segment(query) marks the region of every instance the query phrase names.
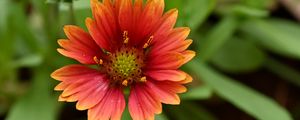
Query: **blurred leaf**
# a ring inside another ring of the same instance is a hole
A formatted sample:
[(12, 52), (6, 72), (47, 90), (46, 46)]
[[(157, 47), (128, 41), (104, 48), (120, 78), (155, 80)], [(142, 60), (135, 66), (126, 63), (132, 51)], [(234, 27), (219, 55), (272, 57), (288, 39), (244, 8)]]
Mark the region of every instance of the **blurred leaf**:
[(269, 13), (267, 10), (255, 8), (247, 6), (240, 5), (236, 5), (232, 8), (234, 13), (240, 16), (251, 17), (266, 17), (270, 14)]
[[(128, 109), (128, 106), (126, 106), (126, 107), (122, 115), (122, 116), (121, 120), (132, 120), (131, 116)], [(158, 115), (155, 115), (155, 120), (168, 120), (167, 116), (166, 116), (162, 113)]]
[(50, 94), (52, 91), (52, 86), (49, 85), (50, 79), (49, 74), (47, 70), (44, 70), (47, 68), (41, 68), (36, 70), (36, 72), (39, 71), (36, 75), (33, 82), (32, 86), (29, 92), (23, 97), (16, 102), (11, 109), (6, 119), (7, 120), (55, 120), (58, 111), (58, 107), (57, 96), (53, 96)]
[(6, 28), (6, 24), (8, 19), (8, 15), (9, 9), (8, 8), (9, 4), (9, 0), (1, 0), (0, 3), (0, 12), (1, 10), (0, 15), (0, 32)]
[(128, 107), (127, 105), (122, 115), (122, 120), (131, 120), (132, 119), (128, 109)]
[(184, 4), (183, 4), (185, 8), (184, 7), (184, 11), (185, 17), (184, 18), (186, 21), (187, 26), (194, 30), (200, 26), (198, 25), (201, 25), (209, 15), (212, 11), (215, 6), (216, 2), (216, 0), (187, 0), (189, 1), (184, 0)]
[(224, 18), (214, 27), (212, 29), (204, 39), (201, 45), (200, 46), (199, 55), (202, 60), (202, 61), (206, 61), (210, 59), (221, 46), (228, 40), (229, 40), (234, 33), (238, 24), (238, 19), (232, 16), (226, 16), (228, 17)]
[(155, 120), (169, 120), (167, 116), (165, 114), (161, 113), (161, 114), (155, 116)]
[[(74, 10), (87, 9), (90, 11), (91, 11), (90, 8), (90, 1), (88, 0), (77, 0), (72, 3), (74, 7)], [(61, 4), (60, 5), (60, 10), (64, 11), (68, 11), (69, 9), (69, 5), (68, 4), (70, 3), (63, 3)]]
[(10, 6), (14, 12), (12, 12), (13, 16), (13, 23), (17, 33), (19, 34), (22, 39), (26, 41), (27, 44), (26, 44), (32, 51), (37, 52), (41, 52), (41, 50), (42, 46), (39, 46), (39, 43), (34, 33), (31, 28), (27, 18), (26, 14), (24, 10), (25, 10), (24, 3), (17, 3)]
[[(92, 13), (90, 9), (90, 1), (86, 0), (78, 0), (73, 2), (73, 7), (75, 8), (70, 9), (71, 5), (70, 3), (65, 3), (60, 5), (61, 19), (62, 20), (67, 20), (66, 23), (67, 24), (75, 24), (80, 26), (80, 27), (85, 29), (86, 27), (85, 23), (85, 19), (88, 17), (92, 17)], [(69, 16), (72, 14), (74, 14), (74, 16)], [(75, 20), (72, 20), (73, 19)]]
[(254, 39), (252, 40), (255, 40), (270, 50), (279, 54), (286, 56), (300, 59), (300, 46), (299, 48), (300, 42), (300, 26), (299, 24), (284, 20), (276, 20), (272, 19), (266, 20), (260, 20), (256, 19), (254, 20), (250, 20), (243, 25), (241, 29), (244, 32), (248, 35), (251, 35)]
[(259, 8), (263, 9), (267, 9), (272, 7), (274, 6), (276, 2), (279, 2), (276, 0), (241, 0), (242, 3), (251, 7)]
[(49, 3), (57, 3), (61, 0), (46, 0), (47, 5)]
[(189, 88), (189, 89), (186, 93), (182, 94), (181, 95), (182, 100), (193, 100), (206, 99), (210, 97), (211, 97), (212, 93), (213, 92), (211, 87), (207, 85), (200, 85), (202, 86), (193, 87)]
[(166, 10), (173, 9), (171, 8), (175, 8), (179, 10), (179, 16), (177, 22), (177, 26), (187, 26), (191, 28), (193, 30), (197, 29), (205, 20), (209, 15), (212, 11), (215, 6), (216, 2), (216, 0), (187, 0), (189, 1), (183, 0), (165, 0), (166, 4)]
[(272, 59), (268, 59), (266, 63), (266, 68), (270, 70), (272, 72), (276, 74), (280, 77), (299, 87), (300, 87), (300, 72), (284, 64), (283, 64), (276, 60)]
[(25, 67), (23, 66), (27, 67), (30, 67), (37, 66), (41, 64), (43, 60), (42, 61), (42, 56), (40, 55), (34, 54), (36, 55), (27, 55), (24, 57), (16, 61), (15, 60), (13, 65), (17, 68), (18, 67)]
[(180, 105), (176, 106), (169, 106), (171, 105), (165, 106), (165, 110), (168, 115), (173, 119), (171, 120), (216, 120), (216, 118), (210, 113), (199, 105), (194, 103), (194, 102), (183, 101)]
[(238, 38), (232, 38), (232, 39), (225, 43), (216, 54), (212, 59), (212, 61), (216, 66), (225, 71), (230, 72), (236, 73), (253, 71), (263, 65), (264, 61), (266, 57), (264, 53), (259, 49), (255, 46), (255, 44), (251, 42), (246, 40), (242, 40)]
[(194, 60), (188, 64), (188, 67), (194, 71), (195, 71), (195, 74), (199, 77), (205, 82), (213, 87), (217, 94), (237, 107), (243, 110), (254, 117), (258, 119), (265, 120), (290, 120), (292, 119), (290, 115), (284, 108), (279, 105), (273, 100), (267, 97), (244, 85), (239, 83), (234, 80), (223, 75), (210, 68), (204, 64), (200, 62)]

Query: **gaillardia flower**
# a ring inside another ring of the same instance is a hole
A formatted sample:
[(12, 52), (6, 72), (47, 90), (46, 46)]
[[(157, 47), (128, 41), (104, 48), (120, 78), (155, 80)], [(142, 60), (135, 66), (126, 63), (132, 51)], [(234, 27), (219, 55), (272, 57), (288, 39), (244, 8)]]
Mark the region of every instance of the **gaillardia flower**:
[[(58, 91), (63, 91), (58, 101), (77, 102), (76, 107), (79, 110), (88, 110), (88, 120), (120, 120), (126, 104), (123, 90), (130, 89), (128, 100), (128, 108), (132, 118), (135, 120), (150, 120), (154, 119), (154, 115), (162, 112), (162, 103), (169, 104), (180, 104), (180, 99), (177, 94), (182, 93), (186, 91), (184, 84), (193, 81), (190, 75), (178, 69), (184, 64), (191, 60), (195, 55), (194, 51), (186, 50), (192, 42), (192, 40), (186, 39), (191, 29), (183, 27), (174, 28), (178, 13), (177, 9), (173, 9), (163, 14), (164, 8), (164, 0), (149, 0), (145, 3), (141, 0), (104, 0), (100, 2), (97, 0), (91, 0), (91, 5), (93, 18), (86, 18), (86, 25), (89, 32), (86, 32), (82, 29), (76, 26), (68, 25), (64, 27), (64, 31), (68, 39), (61, 39), (57, 41), (61, 47), (58, 52), (67, 57), (73, 58), (82, 64), (68, 65), (57, 70), (51, 74), (52, 78), (62, 81), (54, 89)], [(98, 67), (90, 67), (86, 65), (95, 65)]]

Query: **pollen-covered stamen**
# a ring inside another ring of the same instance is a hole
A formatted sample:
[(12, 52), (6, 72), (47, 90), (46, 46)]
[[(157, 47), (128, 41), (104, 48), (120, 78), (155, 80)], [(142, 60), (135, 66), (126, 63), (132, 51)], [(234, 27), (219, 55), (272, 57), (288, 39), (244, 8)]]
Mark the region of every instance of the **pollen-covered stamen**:
[(123, 42), (126, 44), (129, 42), (128, 31), (124, 31), (123, 34)]
[(94, 56), (93, 59), (97, 64), (102, 65), (103, 64), (103, 60), (102, 59), (98, 59), (97, 56)]
[(120, 48), (120, 49), (109, 55), (108, 56), (108, 61), (103, 64), (103, 65), (105, 69), (108, 74), (112, 84), (116, 84), (120, 85), (127, 86), (133, 83), (134, 82), (141, 82), (142, 74), (142, 68), (144, 64), (143, 62), (144, 60), (144, 53), (136, 48), (124, 46)]
[(143, 48), (145, 49), (150, 46), (150, 45), (152, 42), (154, 37), (152, 36), (150, 36), (150, 37), (144, 45)]
[(122, 83), (123, 86), (128, 86), (128, 80), (124, 80)]
[(141, 82), (146, 82), (147, 80), (146, 81), (146, 76), (145, 76), (141, 78), (140, 81)]

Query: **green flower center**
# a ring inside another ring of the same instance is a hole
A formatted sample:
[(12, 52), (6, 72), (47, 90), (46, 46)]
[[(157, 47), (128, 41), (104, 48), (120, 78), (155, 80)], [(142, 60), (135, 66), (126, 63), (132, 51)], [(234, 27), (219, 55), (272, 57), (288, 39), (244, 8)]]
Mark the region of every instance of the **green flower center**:
[[(111, 80), (116, 83), (120, 83), (124, 85), (125, 86), (127, 86), (127, 84), (131, 84), (134, 81), (139, 81), (141, 78), (142, 72), (141, 68), (143, 67), (144, 55), (135, 48), (130, 48), (122, 47), (121, 49), (109, 55), (109, 59), (110, 61), (105, 65), (103, 66), (105, 67), (107, 72), (109, 75)], [(126, 83), (124, 82), (125, 80), (126, 82)]]

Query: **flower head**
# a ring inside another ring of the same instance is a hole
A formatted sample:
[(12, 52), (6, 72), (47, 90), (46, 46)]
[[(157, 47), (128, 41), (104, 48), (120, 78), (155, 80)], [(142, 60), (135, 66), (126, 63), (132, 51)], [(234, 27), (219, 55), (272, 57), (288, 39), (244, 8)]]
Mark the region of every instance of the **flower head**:
[[(88, 120), (119, 120), (125, 107), (125, 98), (123, 92), (123, 88), (130, 88), (130, 93), (128, 99), (129, 112), (134, 120), (154, 119), (154, 115), (161, 113), (162, 109), (161, 103), (170, 104), (180, 104), (180, 99), (177, 94), (185, 92), (186, 88), (182, 85), (192, 81), (192, 78), (185, 72), (178, 70), (182, 65), (189, 61), (196, 55), (194, 51), (186, 50), (192, 42), (192, 40), (186, 40), (190, 30), (189, 28), (174, 28), (176, 21), (178, 12), (175, 8), (163, 14), (164, 6), (164, 0), (149, 0), (145, 3), (141, 0), (103, 0), (103, 3), (96, 0), (91, 0), (91, 6), (94, 19), (90, 18), (86, 18), (86, 25), (89, 32), (86, 32), (82, 29), (76, 26), (68, 25), (63, 28), (68, 39), (61, 39), (57, 41), (61, 47), (58, 52), (67, 57), (73, 58), (82, 64), (75, 65), (68, 65), (57, 70), (50, 75), (61, 82), (54, 89), (62, 92), (58, 101), (77, 102), (76, 107), (79, 110), (88, 110)], [(97, 68), (91, 68), (85, 65), (97, 65)]]

